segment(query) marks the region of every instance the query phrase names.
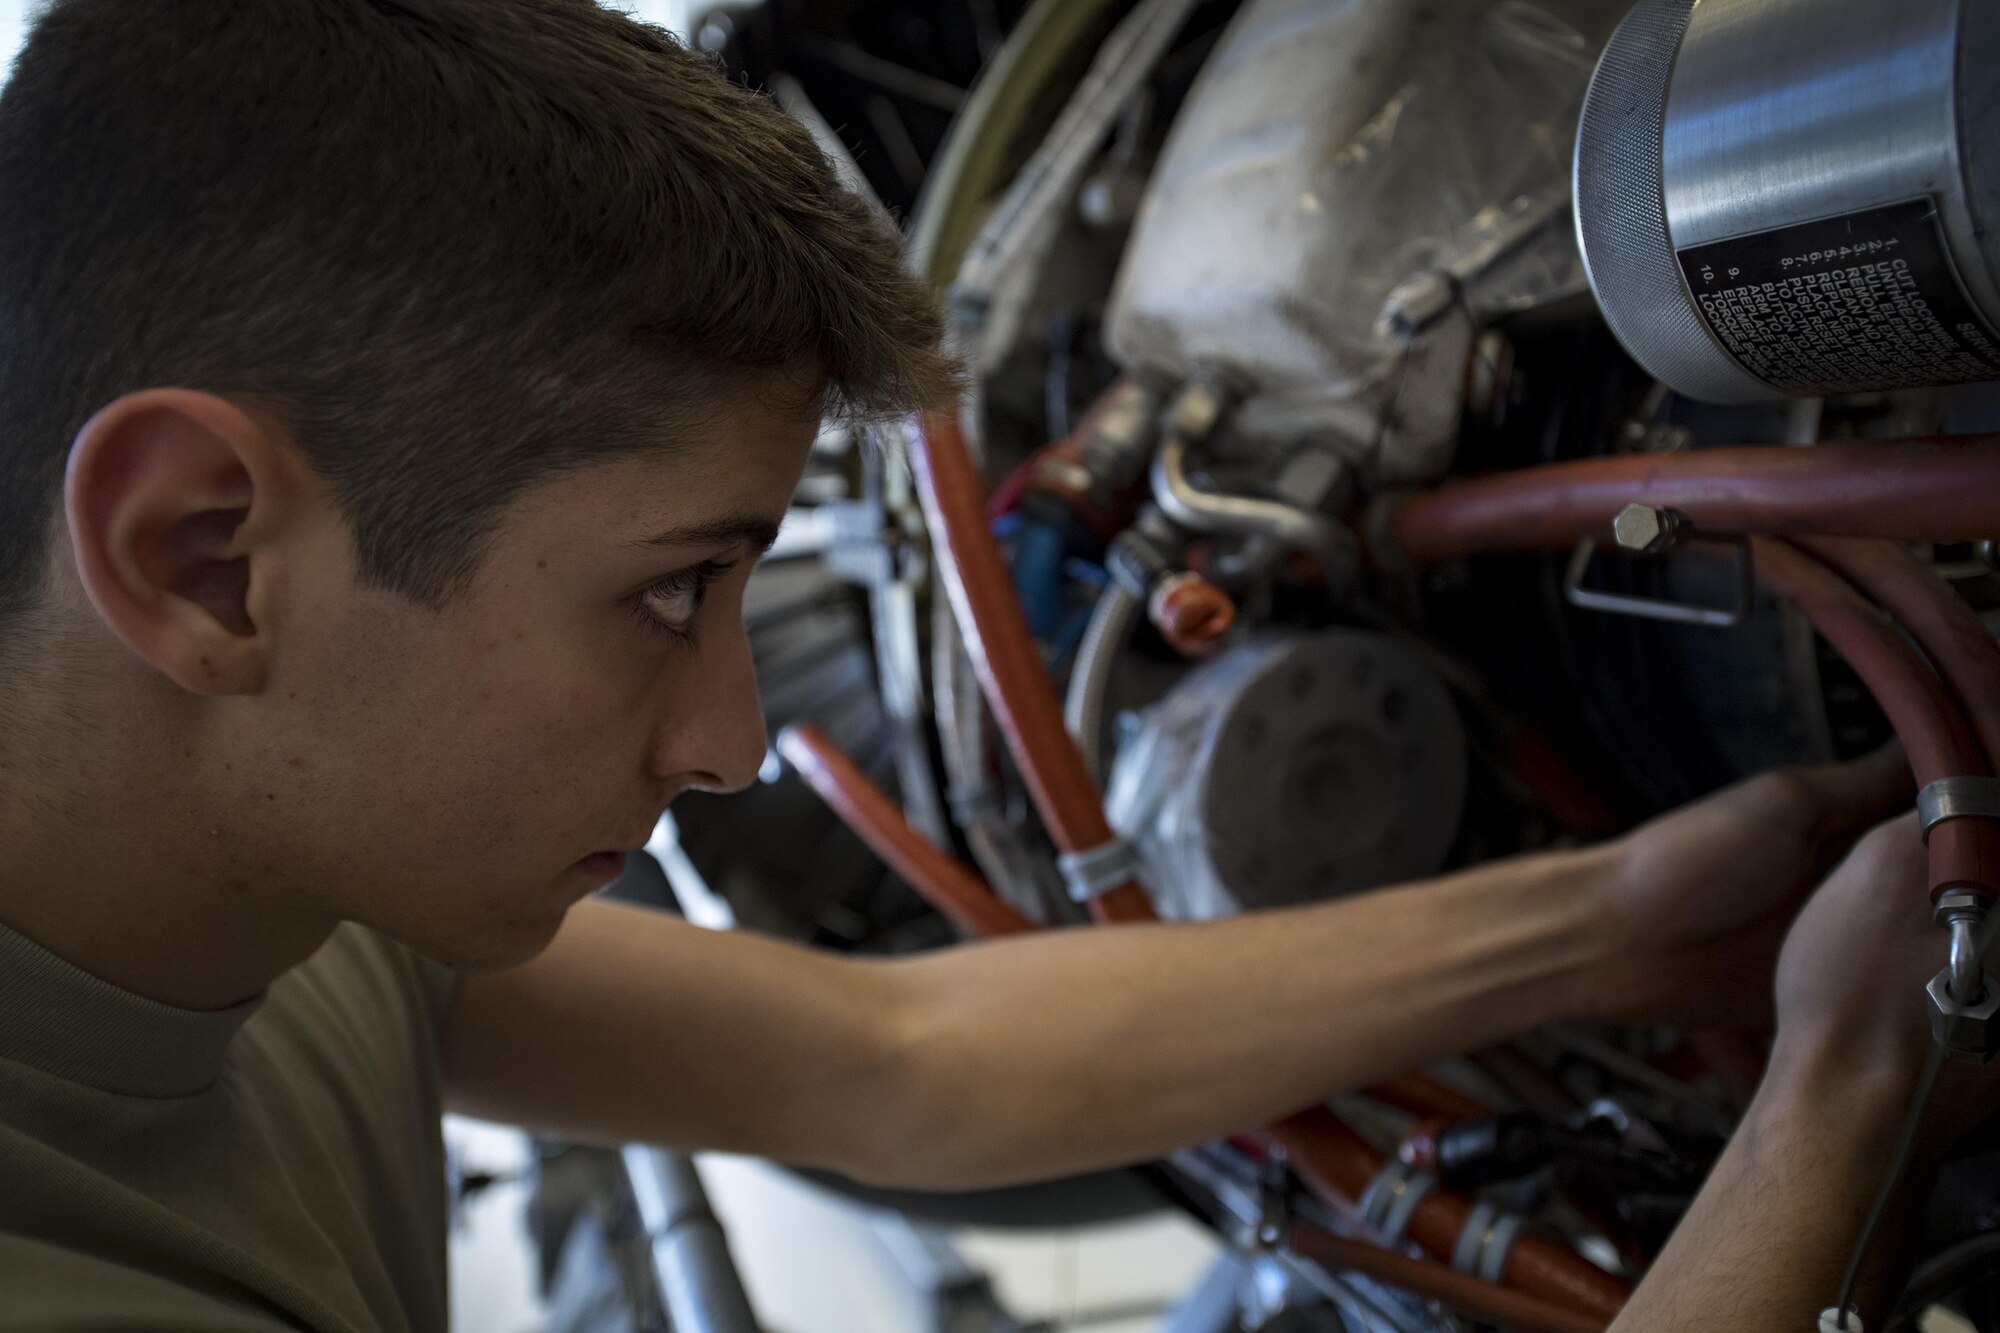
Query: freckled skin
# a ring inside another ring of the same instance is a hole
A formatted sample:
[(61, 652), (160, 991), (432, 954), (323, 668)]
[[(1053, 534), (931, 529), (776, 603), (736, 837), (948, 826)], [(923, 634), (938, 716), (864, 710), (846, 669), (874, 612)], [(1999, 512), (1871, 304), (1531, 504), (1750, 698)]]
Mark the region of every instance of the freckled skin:
[(715, 437), (677, 456), (620, 458), (565, 473), (535, 487), (509, 511), (473, 584), (438, 611), (353, 584), (330, 529), (327, 556), (295, 576), (267, 689), (228, 712), (241, 727), (227, 740), (243, 859), (279, 874), (333, 914), (361, 921), (455, 967), (499, 967), (531, 957), (554, 935), (568, 906), (600, 885), (575, 862), (593, 853), (640, 846), (660, 812), (681, 790), (736, 788), (753, 779), (766, 745), (740, 609), (748, 558), (710, 590), (689, 645), (641, 627), (630, 598), (669, 572), (718, 556), (745, 555), (716, 546), (649, 549), (636, 544), (654, 532), (739, 514), (781, 518), (810, 448), (812, 426), (750, 408), (722, 421)]

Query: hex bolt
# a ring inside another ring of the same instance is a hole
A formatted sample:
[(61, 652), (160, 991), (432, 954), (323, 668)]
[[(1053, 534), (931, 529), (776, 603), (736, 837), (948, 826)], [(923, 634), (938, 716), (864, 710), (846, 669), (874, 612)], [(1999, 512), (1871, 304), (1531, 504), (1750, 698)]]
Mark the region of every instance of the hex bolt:
[(1690, 523), (1684, 514), (1671, 508), (1634, 503), (1626, 506), (1613, 521), (1613, 533), (1618, 546), (1630, 552), (1653, 555), (1665, 553), (1679, 545)]

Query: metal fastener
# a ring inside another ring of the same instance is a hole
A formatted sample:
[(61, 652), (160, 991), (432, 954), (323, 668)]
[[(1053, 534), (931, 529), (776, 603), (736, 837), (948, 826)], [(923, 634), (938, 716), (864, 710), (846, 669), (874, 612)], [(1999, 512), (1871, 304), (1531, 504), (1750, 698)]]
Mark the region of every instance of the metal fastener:
[(1613, 531), (1616, 542), (1624, 550), (1644, 554), (1663, 554), (1679, 545), (1689, 526), (1685, 515), (1671, 508), (1634, 503), (1626, 506), (1614, 519)]

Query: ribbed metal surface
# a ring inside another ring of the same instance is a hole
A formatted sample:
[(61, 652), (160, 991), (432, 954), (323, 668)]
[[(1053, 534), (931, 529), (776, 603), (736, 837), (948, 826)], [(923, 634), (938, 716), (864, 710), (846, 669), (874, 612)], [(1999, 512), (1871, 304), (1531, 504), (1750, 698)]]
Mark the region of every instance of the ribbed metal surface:
[(1594, 75), (1582, 109), (1575, 162), (1574, 188), (1579, 241), (1591, 285), (1610, 327), (1629, 352), (1657, 376), (1690, 396), (1717, 402), (1750, 402), (1776, 397), (1774, 390), (1743, 372), (1715, 342), (1690, 301), (1669, 236), (1662, 183), (1662, 147), (1665, 104), (1675, 56), (1693, 8), (1693, 0), (1641, 0), (1615, 33)]

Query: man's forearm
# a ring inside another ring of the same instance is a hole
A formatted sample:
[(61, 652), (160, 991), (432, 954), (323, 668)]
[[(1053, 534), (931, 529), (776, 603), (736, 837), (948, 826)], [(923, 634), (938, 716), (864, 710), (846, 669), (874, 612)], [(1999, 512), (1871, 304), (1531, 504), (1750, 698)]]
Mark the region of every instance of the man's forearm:
[(1340, 1091), (1399, 1074), (1438, 1056), (1484, 1045), (1542, 1022), (1591, 1010), (1603, 983), (1602, 889), (1619, 864), (1611, 851), (1589, 851), (1496, 864), (1430, 883), (1318, 905), (1197, 924), (1069, 930), (900, 963), (906, 1099), (917, 1117), (889, 1174), (930, 1186), (999, 1184), (1137, 1159), (1265, 1122)]
[[(1611, 1333), (1716, 1333), (1719, 1329), (1811, 1333), (1821, 1311), (1833, 1305), (1861, 1225), (1891, 1159), (1916, 1079), (1916, 1070), (1893, 1056), (1874, 1061), (1851, 1050), (1788, 1054), (1781, 1048), (1753, 1105), (1682, 1224), (1616, 1323)], [(1931, 1168), (1921, 1157), (1912, 1167), (1880, 1232), (1857, 1294), (1868, 1329), (1882, 1327), (1876, 1305), (1896, 1263), (1896, 1240)]]

